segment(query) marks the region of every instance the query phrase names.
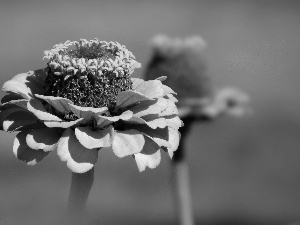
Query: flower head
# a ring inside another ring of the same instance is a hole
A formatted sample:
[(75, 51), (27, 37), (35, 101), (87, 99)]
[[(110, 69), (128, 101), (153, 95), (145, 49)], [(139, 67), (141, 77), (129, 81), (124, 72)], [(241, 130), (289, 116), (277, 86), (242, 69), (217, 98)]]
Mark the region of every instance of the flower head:
[(182, 123), (177, 115), (178, 111), (175, 104), (174, 91), (162, 83), (163, 77), (154, 80), (146, 81), (136, 78), (131, 78), (134, 69), (140, 67), (134, 56), (125, 46), (115, 42), (100, 41), (96, 39), (89, 41), (82, 39), (78, 41), (68, 41), (62, 44), (55, 45), (52, 50), (46, 51), (44, 58), (49, 61), (46, 68), (17, 75), (3, 85), (3, 89), (8, 94), (2, 98), (0, 112), (0, 128), (7, 132), (20, 131), (14, 141), (13, 150), (16, 157), (30, 165), (36, 164), (52, 151), (56, 150), (59, 157), (73, 172), (83, 173), (91, 169), (97, 161), (98, 151), (102, 148), (111, 146), (113, 151), (118, 157), (133, 155), (140, 171), (144, 171), (145, 167), (154, 168), (160, 163), (161, 155), (161, 150), (167, 151), (171, 158), (178, 146), (180, 137), (178, 130)]
[(185, 39), (173, 38), (163, 35), (158, 35), (153, 38), (151, 43), (153, 51), (152, 56), (146, 70), (146, 74), (145, 75), (146, 79), (154, 79), (162, 75), (167, 76), (166, 84), (176, 92), (179, 100), (189, 98), (203, 98), (211, 94), (211, 85), (210, 78), (207, 74), (206, 69), (206, 63), (203, 55), (203, 51), (206, 45), (205, 41), (199, 36), (193, 36)]
[(145, 79), (154, 79), (162, 74), (168, 76), (166, 84), (174, 90), (178, 95), (179, 103), (178, 101), (179, 116), (182, 118), (191, 118), (203, 120), (211, 120), (221, 115), (226, 114), (236, 116), (241, 116), (248, 112), (247, 105), (249, 101), (249, 97), (243, 92), (234, 88), (225, 88), (220, 91), (213, 88), (211, 80), (206, 71), (206, 63), (203, 55), (203, 51), (206, 46), (205, 41), (199, 36), (186, 37), (185, 39), (173, 38), (163, 35), (157, 35), (152, 40), (153, 53), (145, 73)]

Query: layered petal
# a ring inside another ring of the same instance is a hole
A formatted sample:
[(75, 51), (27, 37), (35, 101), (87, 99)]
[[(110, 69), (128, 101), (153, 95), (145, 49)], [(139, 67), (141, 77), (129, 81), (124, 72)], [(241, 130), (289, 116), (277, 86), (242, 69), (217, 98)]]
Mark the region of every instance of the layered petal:
[(28, 100), (24, 99), (20, 99), (16, 100), (12, 100), (1, 105), (1, 109), (4, 109), (2, 110), (6, 109), (19, 107), (27, 110), (27, 106)]
[(32, 125), (34, 126), (38, 121), (37, 117), (28, 111), (23, 110), (19, 110), (12, 113), (5, 117), (5, 119), (3, 122), (3, 130), (6, 131), (14, 131), (19, 130), (28, 126), (28, 125)]
[(151, 100), (151, 98), (149, 98), (143, 95), (142, 94), (135, 91), (129, 90), (122, 92), (118, 94), (117, 99), (116, 106), (119, 108), (123, 108), (123, 109), (136, 104), (142, 101)]
[(164, 94), (164, 90), (163, 90), (161, 81), (157, 80), (148, 80), (150, 81), (145, 81), (141, 83), (134, 88), (134, 90), (140, 93), (149, 98), (155, 98), (162, 97)]
[(165, 147), (162, 148), (167, 151), (171, 159), (173, 156), (175, 151), (178, 149), (180, 141), (180, 133), (179, 131), (172, 128), (169, 128), (168, 131), (169, 131), (168, 138), (168, 142), (171, 143), (171, 147), (167, 147), (163, 148)]
[(123, 157), (137, 153), (139, 153), (143, 148), (145, 144), (145, 139), (142, 133), (139, 132), (135, 130), (126, 130), (124, 131), (115, 131), (115, 133), (114, 140), (112, 144), (112, 148), (115, 154), (119, 157)]
[(163, 128), (167, 126), (167, 124), (166, 119), (162, 117), (158, 117), (157, 115), (154, 115), (154, 118), (148, 121), (147, 122), (144, 118), (134, 117), (130, 118), (127, 122), (133, 124), (145, 124), (149, 126), (150, 128), (154, 129), (159, 128)]
[(164, 98), (160, 98), (153, 101), (147, 101), (141, 102), (141, 103), (130, 108), (130, 109), (134, 114), (135, 117), (141, 117), (146, 116), (150, 114), (156, 114), (161, 117), (162, 116), (174, 115), (178, 114), (178, 110), (174, 102), (171, 101)]
[(26, 73), (19, 74), (15, 76), (10, 80), (4, 83), (2, 90), (8, 92), (12, 92), (21, 96), (25, 99), (30, 99), (34, 97), (33, 94), (41, 94), (44, 92), (43, 88), (43, 84), (44, 80), (46, 77), (47, 73), (47, 69), (41, 69), (34, 71), (30, 71)]
[[(115, 133), (115, 137), (112, 146), (112, 148), (115, 154), (119, 157), (123, 157), (127, 156), (132, 155), (136, 156), (138, 153), (138, 156), (136, 160), (140, 171), (145, 170), (144, 166), (148, 165), (145, 161), (144, 162), (139, 160), (141, 158), (142, 160), (143, 156), (141, 155), (147, 155), (158, 154), (157, 151), (160, 151), (160, 146), (150, 137), (136, 130), (132, 129), (124, 131), (116, 131)], [(149, 166), (151, 168), (155, 165), (153, 164), (149, 163)], [(159, 163), (159, 161), (155, 160), (158, 164), (155, 164), (156, 167)]]
[(7, 94), (1, 99), (1, 103), (3, 104), (9, 102), (13, 100), (19, 100), (24, 98), (19, 94), (12, 92), (8, 92), (8, 94)]
[(180, 134), (177, 130), (170, 127), (161, 128), (153, 129), (146, 125), (129, 125), (128, 129), (133, 129), (137, 130), (143, 134), (144, 134), (152, 138), (153, 142), (154, 141), (165, 150), (168, 152), (170, 157), (174, 156), (173, 155), (173, 152), (177, 150), (178, 146), (179, 146)]
[(111, 126), (106, 129), (102, 130), (101, 129), (93, 130), (92, 131), (90, 127), (78, 127), (75, 129), (75, 133), (76, 137), (81, 144), (86, 148), (90, 149), (103, 147), (107, 147), (111, 146), (114, 136), (114, 128)]
[(62, 161), (66, 162), (68, 167), (72, 172), (77, 173), (84, 173), (88, 171), (93, 168), (97, 160), (98, 156), (98, 151), (96, 148), (92, 149), (88, 149), (86, 148), (82, 145), (80, 143), (77, 139), (74, 132), (69, 127), (68, 130), (67, 128), (58, 142), (57, 149), (57, 153), (59, 157)]
[(138, 153), (134, 155), (135, 160), (137, 164), (138, 168), (140, 172), (144, 171), (146, 168), (147, 167), (152, 169), (156, 168), (159, 164), (161, 160), (161, 153), (159, 149), (158, 151), (152, 154), (146, 154)]
[(94, 115), (94, 119), (96, 120), (97, 126), (97, 127), (101, 128), (106, 127), (110, 125), (114, 122), (116, 122), (120, 120), (126, 120), (126, 121), (132, 118), (133, 114), (130, 110), (128, 110), (124, 112), (120, 115), (118, 116), (108, 116)]
[(41, 149), (46, 152), (48, 152), (54, 150), (63, 132), (63, 129), (55, 128), (43, 128), (41, 129), (36, 129), (32, 130), (27, 134), (26, 138), (26, 142), (29, 147), (36, 150)]
[(97, 108), (89, 107), (84, 107), (78, 106), (71, 104), (69, 104), (70, 109), (77, 117), (86, 119), (90, 119), (95, 115), (100, 115), (108, 111), (108, 108), (106, 107)]
[(3, 123), (9, 115), (15, 112), (21, 111), (25, 111), (22, 108), (18, 107), (13, 107), (15, 108), (11, 108), (1, 111), (0, 112), (0, 129), (3, 130)]
[(45, 108), (41, 102), (35, 99), (31, 99), (27, 104), (27, 106), (28, 110), (34, 114), (39, 120), (46, 121), (63, 121), (60, 118), (52, 114), (47, 112)]
[(166, 121), (167, 125), (168, 126), (176, 130), (177, 130), (184, 125), (183, 121), (176, 115), (172, 115), (170, 116), (166, 116), (164, 117)]
[(60, 97), (48, 96), (40, 95), (36, 94), (35, 96), (39, 98), (44, 100), (52, 106), (58, 111), (62, 113), (64, 113), (70, 111), (70, 109), (69, 104), (73, 104), (74, 103), (70, 100), (65, 98)]
[(171, 94), (168, 94), (164, 96), (164, 98), (169, 100), (175, 103), (179, 101)]
[(26, 142), (26, 137), (28, 133), (28, 131), (24, 131), (17, 134), (13, 144), (13, 151), (15, 156), (19, 159), (26, 162), (28, 166), (29, 165), (34, 165), (38, 162), (42, 160), (45, 156), (47, 156), (49, 152), (45, 152), (41, 150), (34, 150), (29, 147)]
[(45, 121), (42, 123), (46, 124), (44, 125), (50, 128), (55, 128), (53, 127), (62, 128), (73, 128), (80, 125), (86, 124), (89, 121), (83, 118), (79, 118), (79, 119), (72, 121)]
[(137, 87), (138, 86), (144, 82), (146, 82), (142, 79), (138, 78), (131, 78), (132, 82), (132, 88), (134, 91)]
[(154, 80), (158, 80), (161, 81), (161, 82), (166, 80), (167, 78), (167, 76), (162, 76), (157, 78)]

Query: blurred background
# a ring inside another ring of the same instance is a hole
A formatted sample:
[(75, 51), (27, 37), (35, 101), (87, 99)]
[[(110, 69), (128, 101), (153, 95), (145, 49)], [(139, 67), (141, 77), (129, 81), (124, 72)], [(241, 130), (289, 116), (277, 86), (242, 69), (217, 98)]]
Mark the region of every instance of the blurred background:
[[(210, 1), (136, 1), (132, 0), (88, 1), (69, 0), (59, 1), (32, 0), (26, 1), (0, 0), (0, 85), (18, 73), (45, 67), (47, 62), (42, 60), (44, 50), (51, 49), (53, 45), (68, 40), (77, 40), (81, 38), (117, 41), (127, 46), (134, 54), (143, 67), (135, 71), (132, 77), (141, 77), (151, 55), (149, 41), (155, 34), (165, 34), (170, 36), (183, 38), (193, 35), (201, 35), (208, 45), (204, 53), (207, 62), (208, 72), (212, 79), (214, 86), (235, 86), (247, 92), (252, 98), (251, 106), (254, 114), (240, 119), (224, 117), (214, 123), (208, 124), (195, 123), (189, 137), (189, 145), (186, 146), (191, 174), (191, 184), (195, 217), (198, 224), (297, 224), (300, 219), (300, 91), (300, 63), (298, 55), (300, 51), (300, 2), (296, 0), (292, 1), (265, 0), (249, 1), (218, 0)], [(132, 157), (118, 159), (109, 148), (100, 151), (95, 171), (95, 182), (88, 201), (88, 224), (176, 224), (174, 202), (172, 198), (172, 183), (170, 161), (165, 153), (158, 168), (139, 173)], [(66, 207), (71, 178), (71, 173), (54, 152), (33, 168), (16, 159), (11, 151), (15, 133), (0, 132), (1, 153), (0, 158), (0, 224), (51, 224), (62, 216)], [(0, 98), (5, 94), (1, 91)]]

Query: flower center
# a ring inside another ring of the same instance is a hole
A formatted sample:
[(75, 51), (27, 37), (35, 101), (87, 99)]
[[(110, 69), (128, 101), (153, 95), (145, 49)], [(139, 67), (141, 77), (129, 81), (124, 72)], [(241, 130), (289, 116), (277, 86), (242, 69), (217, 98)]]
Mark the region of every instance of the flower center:
[[(130, 76), (134, 69), (139, 66), (132, 53), (127, 50), (126, 47), (116, 42), (107, 42), (95, 40), (87, 41), (83, 39), (78, 42), (72, 42), (68, 41), (63, 44), (55, 45), (53, 49), (49, 51), (45, 51), (45, 58), (49, 59), (48, 66), (48, 74), (44, 82), (45, 95), (67, 98), (73, 102), (76, 106), (100, 108), (101, 107), (108, 107), (110, 111), (114, 110), (117, 96), (120, 92), (132, 89), (132, 82)], [(78, 119), (71, 113), (67, 113), (63, 118), (71, 120)]]

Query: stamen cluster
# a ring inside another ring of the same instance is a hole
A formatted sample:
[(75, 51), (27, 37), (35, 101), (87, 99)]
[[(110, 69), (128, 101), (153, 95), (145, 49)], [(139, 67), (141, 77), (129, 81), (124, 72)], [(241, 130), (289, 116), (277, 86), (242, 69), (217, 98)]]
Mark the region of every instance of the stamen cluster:
[(116, 98), (119, 92), (132, 89), (132, 83), (130, 76), (134, 69), (141, 66), (135, 59), (134, 55), (122, 45), (117, 42), (112, 42), (100, 41), (97, 39), (89, 41), (82, 39), (79, 41), (67, 41), (63, 44), (55, 45), (52, 50), (45, 51), (45, 58), (49, 60), (48, 65), (48, 75), (45, 80), (44, 87), (46, 95), (66, 98), (70, 100), (76, 105), (86, 107), (93, 107), (97, 108), (105, 106), (112, 110), (115, 106)]

